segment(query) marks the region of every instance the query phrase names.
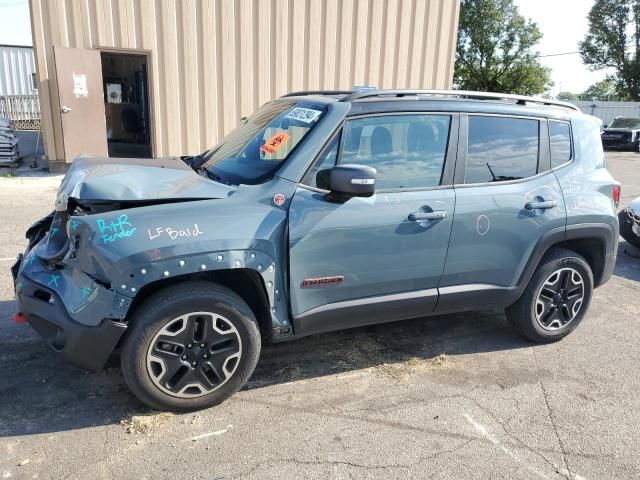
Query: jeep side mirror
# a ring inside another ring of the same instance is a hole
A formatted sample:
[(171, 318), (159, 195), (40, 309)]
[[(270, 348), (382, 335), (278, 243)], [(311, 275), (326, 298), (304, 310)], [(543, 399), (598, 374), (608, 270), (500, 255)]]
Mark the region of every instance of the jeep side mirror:
[(604, 126), (603, 124), (603, 128), (605, 129), (609, 127), (606, 123)]
[(333, 167), (330, 172), (329, 189), (333, 195), (348, 197), (371, 197), (375, 192), (375, 181), (377, 172), (375, 168), (367, 166), (354, 164), (346, 164)]

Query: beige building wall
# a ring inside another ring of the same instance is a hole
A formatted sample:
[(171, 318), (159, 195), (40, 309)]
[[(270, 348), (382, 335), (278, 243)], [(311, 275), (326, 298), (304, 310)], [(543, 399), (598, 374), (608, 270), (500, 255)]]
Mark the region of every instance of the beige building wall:
[(197, 153), (210, 146), (235, 127), (241, 117), (250, 114), (263, 103), (291, 91), (310, 89), (349, 89), (356, 85), (374, 85), (380, 88), (449, 88), (452, 80), (459, 7), (459, 0), (30, 0), (47, 154), (51, 161), (73, 161), (64, 158), (53, 50), (53, 46), (93, 49), (128, 49), (150, 51), (150, 82), (152, 129), (152, 147), (156, 156)]

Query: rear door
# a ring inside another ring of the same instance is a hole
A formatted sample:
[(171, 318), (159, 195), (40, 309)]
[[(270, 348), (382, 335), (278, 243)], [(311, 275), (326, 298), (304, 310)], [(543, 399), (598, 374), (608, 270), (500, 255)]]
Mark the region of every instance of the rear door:
[(91, 154), (101, 156), (108, 156), (101, 60), (100, 52), (96, 50), (65, 48), (55, 46), (54, 50), (59, 97), (59, 111), (63, 132), (65, 161), (70, 162), (79, 154)]
[(479, 305), (490, 303), (488, 291), (511, 287), (516, 285), (538, 241), (548, 232), (555, 229), (565, 229), (566, 211), (560, 186), (550, 167), (547, 119), (488, 115), (463, 115), (461, 119), (460, 150), (456, 174), (456, 207), (448, 255), (441, 283), (438, 311), (453, 310), (460, 306), (459, 301), (474, 302)]
[[(349, 120), (344, 129), (327, 147), (296, 192), (291, 204), (289, 229), (291, 306), (296, 324), (296, 333), (327, 330), (421, 315), (433, 311), (437, 300), (437, 287), (442, 275), (453, 217), (455, 195), (451, 183), (457, 143), (457, 116), (445, 114), (396, 114), (359, 117)], [(376, 194), (369, 198), (352, 198), (343, 203), (332, 201), (326, 195), (327, 169), (335, 164), (337, 158), (341, 164), (364, 164), (377, 168)], [(335, 312), (325, 321), (314, 318), (314, 313), (331, 311)], [(392, 313), (387, 307), (393, 303), (398, 304)], [(339, 315), (339, 309), (350, 313), (346, 316)]]

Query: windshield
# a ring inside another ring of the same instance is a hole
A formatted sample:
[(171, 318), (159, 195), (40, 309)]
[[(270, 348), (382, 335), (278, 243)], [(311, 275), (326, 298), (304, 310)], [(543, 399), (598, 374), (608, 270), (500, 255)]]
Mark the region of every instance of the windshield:
[(614, 120), (610, 126), (610, 128), (640, 128), (640, 118), (618, 118)]
[(221, 182), (235, 185), (244, 184), (258, 184), (270, 179), (321, 118), (326, 109), (326, 105), (310, 102), (278, 101), (265, 104), (222, 140), (220, 144), (203, 156), (203, 168), (209, 172), (210, 177)]

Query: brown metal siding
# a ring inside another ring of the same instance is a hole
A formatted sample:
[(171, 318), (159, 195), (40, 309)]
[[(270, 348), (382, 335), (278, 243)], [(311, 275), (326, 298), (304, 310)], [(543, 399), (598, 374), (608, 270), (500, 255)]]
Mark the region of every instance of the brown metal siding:
[(30, 0), (47, 151), (50, 160), (64, 159), (54, 71), (53, 45), (90, 49), (97, 48), (135, 49), (151, 51), (151, 102), (155, 154), (159, 156), (202, 151), (236, 126), (239, 118), (249, 114), (266, 101), (293, 90), (314, 89), (348, 89), (356, 85), (372, 84), (382, 88), (450, 88), (459, 10), (459, 0)]

